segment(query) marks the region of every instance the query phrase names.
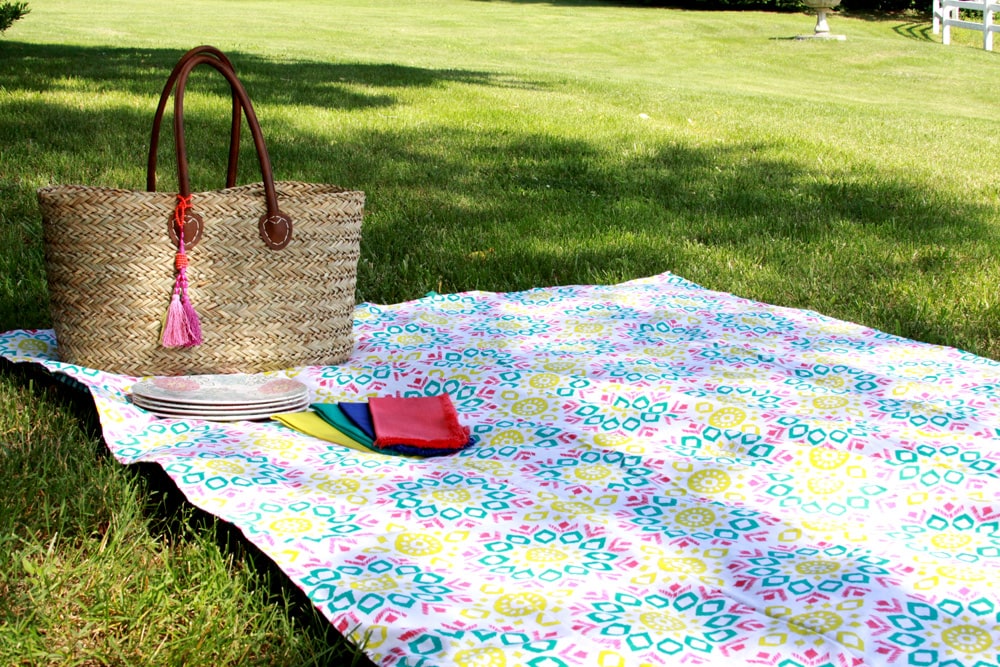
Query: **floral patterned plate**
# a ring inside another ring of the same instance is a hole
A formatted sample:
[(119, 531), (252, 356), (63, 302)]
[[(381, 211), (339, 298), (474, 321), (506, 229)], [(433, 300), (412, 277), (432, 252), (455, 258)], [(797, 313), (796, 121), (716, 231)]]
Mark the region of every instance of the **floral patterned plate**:
[(286, 378), (257, 375), (235, 374), (231, 375), (215, 375), (160, 377), (149, 377), (138, 382), (132, 387), (133, 401), (137, 404), (186, 406), (225, 407), (276, 406), (309, 399), (307, 387), (300, 382)]
[(148, 411), (159, 417), (178, 419), (198, 419), (224, 422), (246, 420), (268, 419), (274, 414), (303, 411), (309, 406), (309, 398), (267, 406), (233, 406), (218, 408), (214, 407), (194, 406), (187, 407), (167, 404), (147, 403), (140, 401), (133, 401), (136, 406)]

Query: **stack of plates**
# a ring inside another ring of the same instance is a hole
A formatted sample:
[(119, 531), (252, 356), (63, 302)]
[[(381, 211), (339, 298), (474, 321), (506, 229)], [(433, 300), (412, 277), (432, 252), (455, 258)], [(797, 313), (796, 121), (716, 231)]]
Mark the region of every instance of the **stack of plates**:
[(295, 380), (254, 375), (202, 375), (198, 376), (154, 377), (145, 379), (133, 385), (132, 398), (134, 404), (159, 416), (174, 418), (194, 418), (218, 421), (265, 419), (276, 413), (303, 411), (310, 403), (307, 386)]

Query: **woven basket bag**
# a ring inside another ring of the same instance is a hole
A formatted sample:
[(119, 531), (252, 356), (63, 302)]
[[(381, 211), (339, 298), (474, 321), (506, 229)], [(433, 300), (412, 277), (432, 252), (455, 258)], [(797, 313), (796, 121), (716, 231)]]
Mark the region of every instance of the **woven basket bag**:
[[(72, 185), (46, 187), (38, 190), (51, 309), (60, 358), (65, 362), (130, 376), (261, 372), (307, 365), (330, 365), (343, 362), (353, 352), (353, 309), (365, 194), (330, 185), (274, 181), (269, 158), (253, 107), (229, 60), (215, 48), (205, 46), (190, 50), (176, 65), (163, 91), (154, 120), (147, 173), (147, 192)], [(233, 119), (226, 189), (191, 193), (184, 139), (183, 96), (190, 70), (203, 64), (214, 68), (228, 80), (233, 96)], [(174, 133), (180, 193), (155, 192), (156, 151), (163, 110), (172, 92), (174, 101)], [(245, 115), (260, 163), (262, 183), (235, 187), (241, 116)], [(181, 302), (190, 305), (198, 315), (187, 330), (199, 329), (196, 340), (165, 348), (169, 323), (163, 316)]]

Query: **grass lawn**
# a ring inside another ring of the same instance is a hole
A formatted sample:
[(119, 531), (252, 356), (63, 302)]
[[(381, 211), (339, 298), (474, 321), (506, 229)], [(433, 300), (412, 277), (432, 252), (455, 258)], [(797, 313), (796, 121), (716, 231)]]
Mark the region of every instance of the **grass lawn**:
[[(949, 48), (930, 34), (929, 20), (835, 16), (829, 22), (846, 42), (795, 41), (815, 25), (808, 14), (705, 12), (615, 7), (599, 2), (471, 0), (310, 0), (147, 3), (46, 0), (0, 38), (0, 329), (49, 327), (36, 188), (56, 182), (141, 188), (151, 113), (168, 70), (185, 49), (207, 42), (228, 52), (255, 102), (279, 179), (336, 183), (368, 193), (357, 298), (394, 303), (433, 291), (512, 290), (555, 284), (615, 282), (670, 270), (709, 288), (834, 316), (913, 338), (1000, 359), (1000, 264), (1000, 161), (995, 134), (1000, 54), (984, 52), (980, 34), (956, 30)], [(219, 546), (226, 533), (161, 499), (153, 475), (135, 475), (106, 457), (98, 437), (59, 396), (5, 371), (0, 382), (0, 664), (348, 664), (351, 655), (254, 556)], [(188, 133), (194, 189), (217, 188), (223, 180), (229, 104), (220, 77), (197, 72), (188, 101)], [(161, 150), (161, 188), (175, 187), (174, 164)], [(242, 180), (257, 180), (246, 141)]]

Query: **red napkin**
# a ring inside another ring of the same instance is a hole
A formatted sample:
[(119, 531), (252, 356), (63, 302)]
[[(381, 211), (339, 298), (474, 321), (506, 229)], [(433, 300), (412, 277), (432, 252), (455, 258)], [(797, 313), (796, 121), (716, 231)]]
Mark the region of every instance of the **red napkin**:
[(369, 397), (369, 407), (376, 436), (374, 443), (375, 447), (386, 447), (396, 445), (406, 445), (434, 450), (460, 449), (469, 442), (469, 430), (459, 423), (457, 413), (447, 393), (435, 396), (407, 397)]

